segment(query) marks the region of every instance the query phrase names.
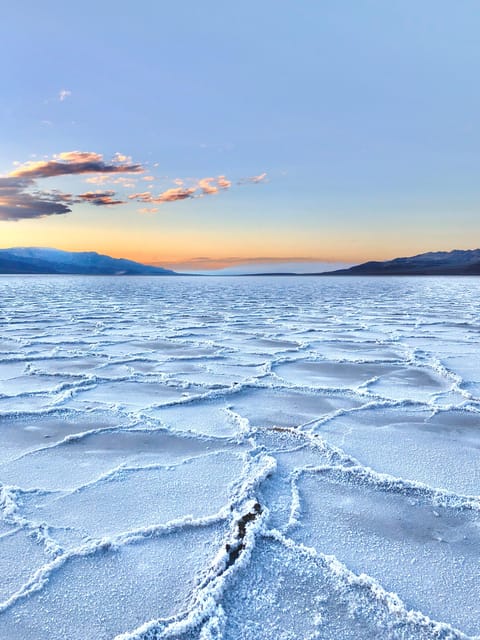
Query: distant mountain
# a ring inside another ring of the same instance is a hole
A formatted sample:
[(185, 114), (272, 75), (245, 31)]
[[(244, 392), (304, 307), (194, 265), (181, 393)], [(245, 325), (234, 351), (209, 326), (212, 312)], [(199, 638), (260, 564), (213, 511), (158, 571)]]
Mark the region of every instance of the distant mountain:
[(425, 253), (411, 257), (404, 257), (382, 262), (371, 261), (349, 268), (318, 274), (323, 275), (373, 276), (382, 275), (480, 275), (480, 249), (472, 250), (457, 250)]
[(124, 259), (118, 259), (92, 252), (69, 252), (48, 248), (13, 248), (9, 249), (0, 249), (0, 274), (59, 274), (82, 275), (177, 275), (174, 271), (158, 267), (151, 266)]

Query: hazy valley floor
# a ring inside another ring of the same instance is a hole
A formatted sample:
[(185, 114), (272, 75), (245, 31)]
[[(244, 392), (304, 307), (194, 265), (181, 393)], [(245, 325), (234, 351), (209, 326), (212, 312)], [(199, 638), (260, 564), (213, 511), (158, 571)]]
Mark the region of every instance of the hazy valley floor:
[(0, 640), (152, 640), (158, 638), (236, 640), (454, 639), (480, 637), (480, 280), (469, 278), (285, 278), (0, 277)]

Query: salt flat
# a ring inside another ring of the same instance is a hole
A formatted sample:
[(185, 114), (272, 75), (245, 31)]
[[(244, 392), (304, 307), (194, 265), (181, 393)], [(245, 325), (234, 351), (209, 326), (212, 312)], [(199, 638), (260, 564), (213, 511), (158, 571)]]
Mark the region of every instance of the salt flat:
[(479, 361), (480, 283), (476, 278), (134, 277), (1, 276), (0, 283), (0, 640), (32, 640), (275, 639), (455, 639), (480, 637), (480, 372)]

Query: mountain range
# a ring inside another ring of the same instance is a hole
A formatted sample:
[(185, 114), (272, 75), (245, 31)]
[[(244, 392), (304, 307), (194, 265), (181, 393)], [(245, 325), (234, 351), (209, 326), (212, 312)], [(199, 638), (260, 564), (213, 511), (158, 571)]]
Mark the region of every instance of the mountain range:
[[(58, 274), (81, 275), (179, 275), (174, 271), (125, 259), (114, 258), (94, 252), (70, 252), (48, 248), (20, 248), (0, 249), (0, 274)], [(370, 261), (344, 269), (304, 275), (335, 276), (359, 276), (442, 275), (480, 275), (480, 249), (472, 250), (456, 250), (425, 253), (410, 257), (403, 257), (385, 261)], [(258, 275), (297, 275), (293, 273), (259, 273)]]
[(59, 274), (82, 275), (176, 275), (175, 271), (143, 264), (130, 260), (114, 258), (94, 252), (70, 252), (47, 248), (13, 248), (9, 249), (0, 249), (0, 274)]
[(390, 275), (480, 275), (480, 249), (472, 250), (456, 250), (425, 253), (410, 257), (403, 257), (381, 262), (375, 261), (366, 262), (349, 268), (319, 274), (317, 275), (367, 276)]

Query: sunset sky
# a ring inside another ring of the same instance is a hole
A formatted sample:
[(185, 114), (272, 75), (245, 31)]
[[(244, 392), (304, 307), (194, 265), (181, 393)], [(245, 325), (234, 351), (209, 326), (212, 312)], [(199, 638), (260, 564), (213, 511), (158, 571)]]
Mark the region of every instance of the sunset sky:
[(29, 0), (2, 5), (0, 40), (3, 61), (0, 100), (0, 247), (47, 246), (70, 250), (90, 250), (190, 271), (240, 266), (305, 264), (330, 262), (353, 263), (443, 249), (479, 247), (480, 241), (480, 15), (478, 2), (433, 0), (369, 0), (193, 2), (83, 0), (79, 2)]

